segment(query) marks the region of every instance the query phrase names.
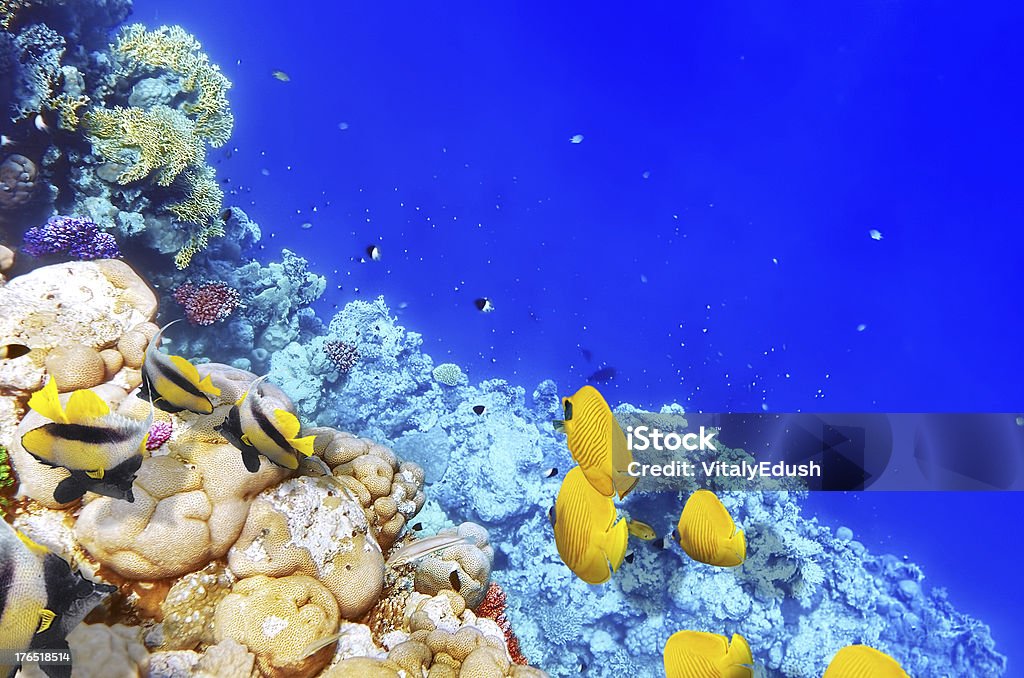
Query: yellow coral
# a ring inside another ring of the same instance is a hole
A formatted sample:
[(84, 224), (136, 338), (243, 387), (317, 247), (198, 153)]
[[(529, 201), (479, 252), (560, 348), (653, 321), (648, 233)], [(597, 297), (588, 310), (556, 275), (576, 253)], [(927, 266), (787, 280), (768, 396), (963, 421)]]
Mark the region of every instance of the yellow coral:
[(201, 139), (196, 135), (193, 123), (181, 112), (163, 105), (158, 105), (149, 109), (117, 107), (113, 109), (97, 108), (90, 110), (85, 117), (85, 123), (92, 137), (95, 149), (108, 160), (130, 166), (118, 178), (118, 183), (125, 184), (145, 178), (152, 172), (156, 173), (156, 184), (168, 187), (188, 166), (201, 164), (205, 158), (205, 148)]
[(50, 107), (58, 112), (59, 120), (59, 124), (60, 128), (69, 131), (74, 131), (78, 126), (80, 122), (80, 117), (78, 110), (89, 103), (89, 97), (83, 95), (74, 97), (67, 93), (63, 93), (53, 98), (50, 103)]
[(196, 101), (183, 105), (184, 111), (195, 117), (195, 127), (197, 135), (208, 140), (213, 147), (218, 147), (227, 142), (233, 127), (233, 117), (230, 111), (226, 93), (232, 84), (201, 50), (201, 45), (195, 38), (179, 26), (165, 26), (148, 32), (142, 24), (136, 24), (126, 28), (119, 38), (116, 47), (117, 51), (140, 63), (159, 68), (165, 68), (183, 76), (183, 89), (188, 92), (196, 92)]

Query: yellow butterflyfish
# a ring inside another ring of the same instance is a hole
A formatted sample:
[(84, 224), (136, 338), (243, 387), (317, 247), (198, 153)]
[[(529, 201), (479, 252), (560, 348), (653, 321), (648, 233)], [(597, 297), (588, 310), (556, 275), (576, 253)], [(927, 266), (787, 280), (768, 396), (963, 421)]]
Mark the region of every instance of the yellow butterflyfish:
[(628, 475), (627, 468), (633, 459), (623, 432), (606, 401), (594, 387), (587, 385), (579, 389), (573, 396), (562, 399), (563, 419), (554, 423), (556, 428), (566, 434), (569, 451), (593, 487), (604, 496), (611, 497), (615, 494), (622, 500), (635, 486), (639, 478)]
[(909, 678), (909, 676), (893, 658), (886, 654), (869, 646), (857, 644), (845, 647), (838, 651), (826, 669), (823, 678)]
[(588, 583), (599, 584), (608, 580), (612, 572), (617, 570), (625, 557), (628, 538), (628, 526), (625, 520), (616, 521), (617, 513), (612, 499), (602, 495), (589, 483), (580, 467), (575, 467), (565, 475), (552, 512), (552, 519), (557, 549), (562, 560), (575, 574)]
[(696, 491), (688, 500), (685, 505), (673, 536), (688, 555), (695, 560), (711, 565), (726, 567), (738, 566), (744, 562), (746, 555), (746, 543), (743, 531), (737, 529), (728, 511), (713, 492), (701, 489)]
[(734, 633), (730, 642), (724, 635), (687, 630), (674, 633), (666, 643), (663, 654), (664, 666), (667, 678), (754, 678), (753, 657), (748, 643), (744, 637)]

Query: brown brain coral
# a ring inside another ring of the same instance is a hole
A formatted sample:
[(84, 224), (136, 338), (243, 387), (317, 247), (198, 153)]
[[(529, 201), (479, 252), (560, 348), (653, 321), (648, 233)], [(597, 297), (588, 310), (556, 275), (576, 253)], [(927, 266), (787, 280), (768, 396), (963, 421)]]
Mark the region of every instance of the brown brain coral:
[(286, 481), (261, 493), (254, 502), (240, 537), (228, 554), (229, 565), (234, 573), (243, 577), (261, 574), (278, 577), (299, 573), (311, 576), (324, 584), (337, 599), (342, 617), (350, 620), (360, 618), (377, 602), (383, 586), (384, 560), (380, 549), (371, 533), (362, 508), (347, 498), (335, 483), (329, 479), (304, 476)]
[(308, 657), (302, 655), (311, 642), (330, 636), (338, 629), (339, 613), (333, 594), (313, 578), (303, 575), (274, 578), (260, 575), (239, 581), (217, 606), (215, 614), (215, 635), (219, 641), (229, 638), (245, 646), (257, 656), (257, 662), (262, 673), (269, 678), (302, 678), (315, 675), (331, 660), (333, 646), (329, 646)]
[(45, 360), (46, 371), (55, 379), (59, 392), (67, 392), (94, 387), (104, 382), (107, 374), (107, 368), (104, 359), (96, 349), (80, 344), (71, 344), (64, 346), (59, 346), (50, 351)]
[(494, 555), (487, 530), (479, 525), (467, 522), (454, 529), (440, 530), (438, 535), (457, 534), (472, 540), (472, 544), (454, 546), (416, 561), (415, 587), (418, 592), (433, 596), (443, 590), (453, 590), (461, 596), (469, 607), (476, 607), (483, 599), (488, 586)]
[(388, 448), (369, 440), (327, 428), (312, 428), (303, 433), (316, 435), (316, 450), (337, 476), (347, 480), (346, 484), (359, 499), (378, 542), (383, 550), (388, 550), (397, 538), (407, 521), (421, 509), (425, 500), (423, 489), (424, 476), (422, 468), (411, 462), (399, 462), (397, 456)]

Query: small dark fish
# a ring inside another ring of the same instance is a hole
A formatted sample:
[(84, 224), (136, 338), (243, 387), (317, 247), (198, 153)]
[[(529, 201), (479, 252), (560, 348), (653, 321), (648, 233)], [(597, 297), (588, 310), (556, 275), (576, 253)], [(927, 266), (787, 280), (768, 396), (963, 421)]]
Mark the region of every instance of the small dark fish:
[(9, 344), (4, 346), (0, 346), (0, 359), (15, 359), (26, 355), (31, 351), (30, 347), (20, 344)]
[(555, 506), (556, 505), (552, 504), (548, 511), (548, 515), (550, 523), (554, 525), (556, 521), (556, 511)]
[(477, 299), (473, 302), (478, 311), (485, 313), (489, 313), (494, 311), (494, 306), (490, 299), (483, 297)]
[(652, 541), (653, 546), (661, 550), (667, 550), (670, 546), (672, 542), (670, 536), (666, 535), (663, 539)]
[(581, 662), (579, 666), (579, 672), (584, 674), (585, 670), (586, 672), (587, 666), (585, 662)]
[(483, 415), (487, 408), (483, 405), (476, 405), (472, 407), (473, 412), (478, 415)]
[(587, 379), (588, 382), (599, 383), (606, 383), (612, 380), (616, 375), (617, 371), (615, 367), (607, 366), (597, 370), (590, 375)]
[(371, 245), (366, 248), (366, 253), (370, 260), (375, 261), (380, 261), (382, 257), (382, 253), (379, 247), (375, 245)]
[(631, 552), (626, 553), (624, 557), (625, 562), (631, 564), (635, 561), (635, 556), (634, 552), (630, 551)]
[(415, 531), (420, 531), (424, 528), (422, 522), (418, 522), (411, 527)]
[(232, 208), (227, 208), (222, 212), (221, 217), (222, 221), (226, 222), (230, 220), (232, 216)]
[(558, 474), (558, 470), (555, 466), (550, 468), (546, 469), (543, 473), (544, 478), (550, 478)]
[(459, 592), (461, 588), (461, 582), (457, 570), (453, 570), (450, 575), (449, 580), (452, 587), (453, 591)]
[(593, 356), (592, 351), (589, 349), (580, 347), (581, 353), (587, 362), (592, 362)]

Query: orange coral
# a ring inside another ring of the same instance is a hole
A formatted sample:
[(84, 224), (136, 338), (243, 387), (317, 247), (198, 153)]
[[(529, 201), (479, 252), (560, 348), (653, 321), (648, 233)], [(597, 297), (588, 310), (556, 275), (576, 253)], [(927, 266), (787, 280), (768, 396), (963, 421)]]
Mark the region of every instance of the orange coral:
[(485, 617), (494, 620), (503, 631), (510, 656), (515, 663), (521, 665), (528, 665), (528, 661), (522, 653), (518, 640), (505, 614), (506, 604), (506, 595), (497, 583), (491, 581), (483, 600), (475, 610), (475, 614), (479, 617)]

